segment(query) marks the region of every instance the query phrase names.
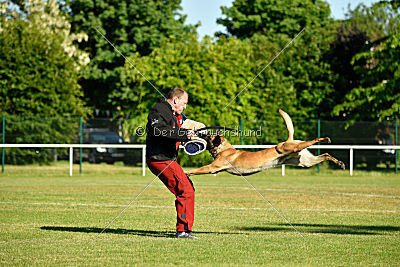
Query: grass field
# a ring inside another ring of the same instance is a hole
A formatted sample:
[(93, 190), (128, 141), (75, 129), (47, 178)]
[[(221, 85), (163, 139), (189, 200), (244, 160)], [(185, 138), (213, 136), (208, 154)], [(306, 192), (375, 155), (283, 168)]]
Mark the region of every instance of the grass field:
[(282, 265), (299, 266), (400, 265), (400, 174), (369, 172), (355, 172), (351, 178), (346, 171), (332, 171), (324, 169), (318, 174), (315, 169), (286, 169), (286, 176), (282, 178), (280, 168), (246, 177), (302, 234), (303, 238), (247, 184), (242, 177), (225, 174), (199, 176), (193, 177), (196, 190), (196, 216), (194, 230), (199, 240), (175, 240), (175, 222), (174, 197), (157, 179), (102, 235), (98, 234), (154, 177), (148, 171), (146, 177), (142, 177), (140, 168), (104, 165), (84, 165), (84, 174), (79, 174), (78, 166), (74, 167), (75, 176), (69, 177), (67, 163), (61, 163), (50, 166), (6, 166), (6, 172), (0, 176), (0, 225), (0, 255), (1, 265), (191, 265)]

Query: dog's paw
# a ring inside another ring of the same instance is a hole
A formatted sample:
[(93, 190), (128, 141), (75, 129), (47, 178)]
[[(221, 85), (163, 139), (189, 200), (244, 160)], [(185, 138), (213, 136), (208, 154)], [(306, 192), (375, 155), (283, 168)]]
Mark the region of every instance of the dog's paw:
[(329, 137), (325, 137), (323, 138), (316, 138), (314, 141), (321, 143), (331, 143), (331, 139)]
[(338, 164), (344, 171), (345, 169), (345, 165), (342, 161), (338, 161), (337, 165)]
[(329, 137), (325, 137), (324, 139), (323, 137), (321, 143), (331, 143), (331, 139)]

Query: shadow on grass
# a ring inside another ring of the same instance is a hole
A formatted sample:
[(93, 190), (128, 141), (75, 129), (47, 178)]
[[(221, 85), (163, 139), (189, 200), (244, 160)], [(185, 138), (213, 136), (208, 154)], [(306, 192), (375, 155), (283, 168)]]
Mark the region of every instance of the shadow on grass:
[[(395, 232), (400, 233), (400, 227), (392, 226), (378, 226), (356, 225), (340, 225), (318, 224), (291, 224), (295, 227), (300, 231), (306, 233), (322, 233), (327, 234), (350, 235), (384, 235), (389, 233), (387, 232)], [(241, 227), (237, 230), (248, 231), (295, 231), (287, 224), (275, 224), (271, 226), (261, 227)]]
[[(119, 234), (130, 235), (145, 236), (156, 237), (171, 238), (175, 238), (175, 232), (171, 231), (159, 231), (143, 230), (123, 229), (117, 228), (119, 229), (107, 229), (101, 234)], [(58, 231), (74, 232), (89, 233), (100, 233), (104, 228), (86, 227), (73, 227), (51, 226), (43, 226), (39, 228), (43, 230)], [(243, 234), (245, 233), (223, 232), (202, 232), (196, 231), (195, 234), (211, 234), (220, 235), (218, 234), (227, 235), (232, 235)]]

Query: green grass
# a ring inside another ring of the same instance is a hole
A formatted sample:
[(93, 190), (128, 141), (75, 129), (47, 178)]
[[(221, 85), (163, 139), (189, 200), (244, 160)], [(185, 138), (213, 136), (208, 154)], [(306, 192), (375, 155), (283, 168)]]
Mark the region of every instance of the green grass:
[(323, 169), (319, 175), (315, 169), (286, 169), (286, 176), (282, 178), (280, 168), (245, 177), (306, 237), (303, 238), (245, 182), (242, 177), (221, 173), (216, 176), (208, 175), (193, 177), (196, 190), (196, 214), (194, 230), (199, 240), (175, 240), (175, 222), (174, 197), (158, 179), (102, 234), (98, 234), (154, 177), (147, 171), (147, 177), (141, 177), (141, 169), (116, 165), (83, 165), (84, 174), (79, 174), (79, 166), (74, 166), (74, 177), (68, 177), (68, 164), (62, 163), (49, 166), (6, 166), (5, 173), (0, 175), (0, 261), (2, 265), (166, 265), (278, 265), (301, 266), (398, 265), (400, 261), (400, 174), (374, 172), (356, 172), (351, 178), (346, 171), (334, 171)]

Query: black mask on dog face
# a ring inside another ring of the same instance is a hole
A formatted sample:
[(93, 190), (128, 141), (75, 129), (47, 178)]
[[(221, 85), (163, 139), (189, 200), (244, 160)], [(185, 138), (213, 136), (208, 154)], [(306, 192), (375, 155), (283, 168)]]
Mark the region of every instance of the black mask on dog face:
[(217, 148), (222, 142), (222, 137), (220, 135), (216, 134), (210, 134), (207, 139), (207, 150), (212, 150), (210, 149)]

